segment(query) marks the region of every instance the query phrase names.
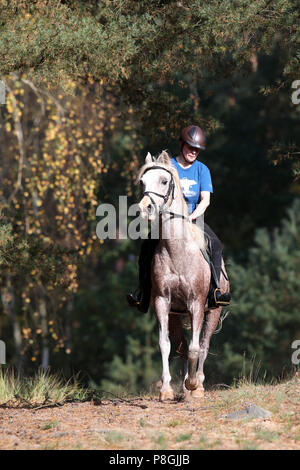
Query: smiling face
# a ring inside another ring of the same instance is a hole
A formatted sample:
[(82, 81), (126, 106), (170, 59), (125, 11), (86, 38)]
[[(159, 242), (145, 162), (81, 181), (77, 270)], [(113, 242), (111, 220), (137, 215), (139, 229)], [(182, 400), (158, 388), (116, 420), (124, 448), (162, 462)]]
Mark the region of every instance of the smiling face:
[[(159, 210), (164, 204), (164, 198), (168, 192), (171, 179), (171, 176), (168, 172), (161, 169), (154, 169), (146, 172), (142, 177), (139, 182), (144, 195), (142, 199), (139, 204), (141, 215), (144, 219), (148, 219), (149, 221), (153, 221), (157, 215)], [(148, 192), (150, 194), (144, 194)]]
[(182, 153), (184, 160), (188, 163), (192, 164), (196, 159), (199, 153), (200, 149), (195, 147), (190, 146), (190, 145), (185, 143), (182, 149)]

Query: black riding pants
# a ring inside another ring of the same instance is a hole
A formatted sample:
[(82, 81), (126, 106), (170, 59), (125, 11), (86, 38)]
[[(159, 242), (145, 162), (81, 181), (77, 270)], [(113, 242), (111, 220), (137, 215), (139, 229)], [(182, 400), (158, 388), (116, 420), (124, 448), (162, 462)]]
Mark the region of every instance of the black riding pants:
[(210, 251), (209, 255), (210, 255), (211, 262), (215, 271), (216, 279), (214, 280), (217, 285), (214, 287), (219, 287), (219, 283), (220, 279), (222, 264), (222, 244), (217, 236), (209, 226), (205, 222), (204, 227), (204, 232), (205, 236), (208, 240), (208, 250)]
[[(144, 240), (143, 241), (141, 247), (138, 264), (139, 264), (139, 286), (143, 291), (145, 296), (150, 298), (151, 290), (151, 264), (154, 252), (159, 240), (157, 239), (150, 239), (151, 235), (149, 232), (149, 238)], [(216, 281), (212, 278), (213, 284), (217, 284), (213, 287), (219, 287), (219, 283), (221, 271), (222, 255), (222, 244), (216, 235), (208, 225), (204, 223), (204, 231), (205, 235), (208, 240), (211, 261), (213, 265), (216, 275)]]

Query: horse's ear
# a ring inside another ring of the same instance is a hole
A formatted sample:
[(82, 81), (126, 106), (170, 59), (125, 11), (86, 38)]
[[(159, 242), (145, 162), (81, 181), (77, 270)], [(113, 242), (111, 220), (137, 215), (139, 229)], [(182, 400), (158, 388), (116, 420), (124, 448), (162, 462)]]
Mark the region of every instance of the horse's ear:
[(167, 152), (168, 151), (163, 150), (159, 156), (157, 160), (157, 162), (161, 163), (162, 164), (168, 165), (172, 164), (170, 162), (170, 158)]
[(151, 152), (148, 152), (146, 157), (145, 159), (145, 163), (148, 164), (154, 161), (154, 157), (151, 157), (153, 156), (149, 153)]

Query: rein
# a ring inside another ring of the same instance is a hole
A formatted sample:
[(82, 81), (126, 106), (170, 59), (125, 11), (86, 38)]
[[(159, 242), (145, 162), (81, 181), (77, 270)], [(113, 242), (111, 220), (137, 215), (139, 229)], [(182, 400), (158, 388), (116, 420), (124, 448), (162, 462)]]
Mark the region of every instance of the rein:
[(171, 205), (174, 199), (174, 193), (175, 185), (173, 176), (171, 171), (167, 169), (164, 167), (157, 165), (154, 166), (150, 167), (145, 170), (142, 176), (148, 171), (156, 169), (161, 169), (166, 171), (171, 175), (171, 179), (169, 183), (168, 191), (167, 191), (166, 195), (164, 195), (157, 193), (153, 191), (145, 191), (143, 192), (143, 196), (147, 195), (150, 199), (153, 205), (156, 207), (155, 201), (153, 199), (150, 194), (153, 194), (159, 197), (163, 198), (163, 205), (159, 210), (159, 214), (167, 214), (172, 216), (172, 218), (176, 218), (176, 217), (184, 219), (189, 220), (185, 215), (179, 214), (169, 211), (163, 209), (169, 198), (171, 194), (172, 196)]

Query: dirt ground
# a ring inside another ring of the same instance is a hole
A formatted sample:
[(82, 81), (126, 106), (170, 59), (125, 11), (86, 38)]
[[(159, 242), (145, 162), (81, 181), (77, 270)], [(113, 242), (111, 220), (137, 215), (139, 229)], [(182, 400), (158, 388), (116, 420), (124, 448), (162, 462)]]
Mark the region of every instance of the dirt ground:
[[(300, 380), (294, 380), (288, 383), (272, 386), (245, 385), (241, 388), (206, 392), (204, 398), (190, 402), (176, 401), (160, 403), (157, 396), (147, 396), (122, 400), (102, 400), (98, 402), (72, 403), (55, 407), (35, 409), (13, 408), (0, 408), (0, 449), (49, 449), (65, 449), (82, 450), (86, 449), (167, 450), (220, 449), (291, 449), (295, 450), (300, 448)], [(270, 418), (247, 418), (231, 421), (224, 417), (229, 412), (242, 409), (253, 403), (273, 413)]]

